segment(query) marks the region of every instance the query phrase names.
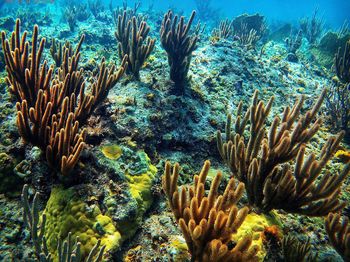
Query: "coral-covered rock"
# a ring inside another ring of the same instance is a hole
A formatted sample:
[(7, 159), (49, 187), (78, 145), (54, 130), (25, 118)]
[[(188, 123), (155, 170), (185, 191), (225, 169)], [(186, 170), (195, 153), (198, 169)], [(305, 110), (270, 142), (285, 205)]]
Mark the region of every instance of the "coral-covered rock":
[(115, 226), (111, 218), (107, 215), (102, 214), (101, 210), (96, 203), (90, 205), (85, 202), (86, 200), (76, 194), (74, 188), (66, 189), (58, 187), (52, 190), (51, 195), (44, 211), (47, 217), (45, 235), (49, 250), (52, 254), (56, 254), (57, 242), (59, 238), (64, 239), (68, 236), (68, 232), (71, 232), (74, 240), (78, 236), (81, 243), (81, 252), (83, 257), (87, 256), (96, 243), (99, 238), (102, 245), (106, 245), (106, 251), (110, 252), (117, 249), (120, 245), (121, 235)]
[(318, 45), (315, 47), (311, 49), (311, 53), (315, 56), (316, 59), (320, 64), (329, 68), (333, 65), (334, 59), (334, 57), (339, 48), (344, 48), (346, 41), (350, 38), (350, 34), (342, 35), (336, 32), (329, 31), (322, 37)]

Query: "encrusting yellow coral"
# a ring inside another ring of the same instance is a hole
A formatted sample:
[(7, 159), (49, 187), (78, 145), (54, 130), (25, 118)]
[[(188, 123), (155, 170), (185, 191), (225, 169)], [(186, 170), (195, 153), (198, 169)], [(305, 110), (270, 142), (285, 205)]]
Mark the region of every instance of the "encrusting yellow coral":
[(128, 221), (128, 226), (126, 227), (130, 229), (122, 232), (127, 232), (127, 234), (122, 236), (127, 238), (135, 232), (142, 220), (143, 214), (148, 210), (152, 203), (153, 199), (152, 195), (151, 190), (155, 176), (157, 172), (157, 168), (153, 165), (152, 165), (150, 160), (148, 156), (143, 152), (140, 153), (143, 155), (143, 159), (147, 165), (147, 170), (140, 174), (135, 174), (131, 175), (128, 171), (125, 175), (127, 179), (129, 186), (131, 196), (136, 200), (138, 208), (137, 209), (137, 215), (133, 218)]
[(45, 210), (46, 218), (46, 224), (45, 237), (47, 241), (47, 245), (50, 252), (54, 254), (57, 247), (57, 243), (58, 239), (65, 239), (71, 231), (73, 239), (79, 236), (79, 240), (81, 243), (81, 253), (83, 258), (87, 256), (98, 240), (101, 240), (101, 244), (106, 246), (106, 251), (118, 248), (121, 240), (121, 235), (114, 225), (110, 217), (102, 214), (98, 206), (89, 206), (75, 194), (74, 189), (64, 189), (60, 187), (53, 189)]
[(101, 150), (105, 157), (110, 158), (108, 159), (114, 160), (118, 159), (122, 154), (123, 153), (121, 147), (117, 145), (113, 144), (109, 145), (105, 145), (101, 147)]
[(280, 223), (269, 215), (261, 214), (259, 215), (255, 213), (249, 213), (240, 227), (237, 231), (237, 233), (232, 235), (232, 240), (236, 242), (248, 235), (252, 235), (252, 245), (259, 247), (257, 254), (259, 261), (263, 261), (266, 254), (266, 251), (264, 245), (264, 233), (265, 229)]
[(350, 159), (350, 153), (349, 151), (339, 150), (338, 150), (335, 155), (335, 157), (339, 158), (342, 162), (347, 163), (349, 163)]

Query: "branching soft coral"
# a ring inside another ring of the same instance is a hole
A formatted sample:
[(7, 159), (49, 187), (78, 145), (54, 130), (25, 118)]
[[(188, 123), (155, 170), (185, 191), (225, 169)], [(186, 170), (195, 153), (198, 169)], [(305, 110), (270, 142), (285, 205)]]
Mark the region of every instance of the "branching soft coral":
[[(251, 205), (265, 212), (275, 209), (281, 209), (291, 213), (297, 213), (312, 216), (323, 216), (342, 209), (346, 204), (338, 200), (341, 190), (341, 185), (350, 170), (350, 165), (346, 165), (340, 174), (321, 173), (328, 162), (334, 155), (345, 133), (341, 131), (337, 136), (329, 138), (318, 158), (313, 153), (305, 157), (306, 145), (314, 136), (321, 126), (321, 119), (316, 119), (316, 115), (325, 97), (325, 90), (313, 107), (307, 111), (305, 115), (301, 115), (301, 109), (304, 101), (303, 97), (294, 104), (293, 108), (285, 107), (281, 120), (277, 115), (273, 121), (267, 134), (265, 127), (266, 121), (272, 105), (273, 96), (265, 106), (263, 102), (258, 100), (258, 92), (254, 93), (252, 105), (242, 117), (242, 102), (238, 107), (235, 128), (235, 134), (231, 133), (232, 116), (228, 115), (226, 127), (226, 138), (223, 138), (219, 131), (217, 135), (217, 143), (220, 154), (225, 162), (229, 167), (233, 176), (245, 184), (249, 201)], [(245, 138), (243, 134), (249, 123), (250, 129), (250, 136)], [(294, 170), (288, 162), (295, 160)]]
[(83, 35), (74, 53), (70, 48), (65, 48), (60, 67), (55, 71), (53, 66), (47, 67), (47, 61), (41, 62), (46, 39), (42, 38), (38, 45), (38, 25), (34, 26), (31, 43), (27, 39), (27, 32), (20, 34), (20, 22), (18, 18), (15, 30), (11, 35), (10, 39), (6, 39), (6, 34), (2, 31), (2, 44), (6, 65), (7, 76), (6, 80), (10, 88), (9, 89), (17, 101), (17, 123), (20, 134), (25, 141), (39, 147), (45, 152), (49, 165), (60, 171), (63, 176), (68, 175), (77, 163), (81, 152), (84, 147), (85, 131), (78, 129), (92, 113), (97, 106), (107, 97), (109, 91), (123, 75), (127, 64), (127, 57), (124, 58), (121, 67), (115, 73), (115, 66), (107, 67), (103, 58), (97, 78), (92, 84), (92, 94), (85, 94), (85, 82), (83, 74), (83, 69), (79, 69), (80, 48), (84, 39)]
[(232, 234), (235, 234), (243, 222), (248, 213), (248, 207), (238, 209), (236, 205), (243, 193), (244, 189), (243, 183), (239, 183), (236, 188), (234, 178), (230, 179), (223, 194), (220, 194), (218, 190), (222, 176), (221, 172), (218, 172), (212, 182), (208, 195), (205, 194), (205, 184), (210, 166), (210, 162), (206, 161), (199, 175), (195, 175), (193, 181), (193, 185), (187, 188), (183, 186), (179, 192), (177, 184), (180, 166), (176, 163), (171, 174), (171, 166), (168, 161), (165, 166), (165, 171), (162, 182), (164, 192), (168, 198), (170, 206), (186, 240), (193, 261), (203, 262), (208, 261), (256, 261), (257, 246), (251, 247), (252, 240), (251, 236), (247, 236), (236, 243), (233, 246), (229, 245)]
[(339, 254), (341, 255), (345, 262), (350, 260), (350, 230), (349, 219), (345, 216), (342, 220), (340, 215), (335, 213), (330, 213), (327, 217), (325, 221), (325, 225), (327, 233), (331, 243)]

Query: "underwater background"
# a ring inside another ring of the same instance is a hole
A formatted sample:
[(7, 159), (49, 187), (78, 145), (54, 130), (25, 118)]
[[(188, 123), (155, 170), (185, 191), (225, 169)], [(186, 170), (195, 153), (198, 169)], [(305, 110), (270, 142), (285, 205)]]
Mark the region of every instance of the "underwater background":
[(350, 178), (350, 54), (349, 1), (214, 0), (106, 1), (51, 0), (22, 1), (0, 0), (1, 55), (0, 65), (0, 261), (273, 261), (350, 261)]

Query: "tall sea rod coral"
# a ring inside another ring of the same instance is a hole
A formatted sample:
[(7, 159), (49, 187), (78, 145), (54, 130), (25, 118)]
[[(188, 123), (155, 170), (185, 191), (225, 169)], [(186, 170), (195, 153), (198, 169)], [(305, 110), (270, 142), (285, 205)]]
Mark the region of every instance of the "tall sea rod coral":
[(118, 55), (121, 60), (126, 54), (128, 57), (128, 62), (127, 73), (132, 74), (138, 81), (140, 78), (139, 72), (144, 63), (148, 58), (153, 50), (155, 45), (155, 39), (151, 39), (148, 35), (150, 30), (150, 28), (145, 21), (138, 20), (136, 16), (132, 16), (128, 15), (127, 11), (123, 11), (123, 15), (118, 15), (115, 35), (118, 42)]
[(342, 83), (346, 84), (350, 84), (350, 39), (345, 45), (344, 49), (339, 48), (334, 60), (334, 67), (338, 78)]
[(318, 17), (318, 8), (316, 8), (313, 13), (311, 19), (307, 17), (300, 20), (299, 25), (300, 23), (300, 28), (303, 32), (303, 34), (311, 45), (313, 45), (317, 44), (318, 39), (322, 34), (324, 30), (324, 23), (323, 19)]
[(338, 214), (334, 213), (330, 213), (325, 220), (325, 226), (329, 239), (331, 243), (335, 249), (342, 257), (344, 261), (350, 261), (350, 231), (349, 218), (347, 217), (340, 218), (342, 217)]
[(339, 48), (335, 56), (334, 61), (334, 66), (337, 77), (339, 81), (335, 81), (335, 82), (329, 89), (328, 94), (326, 98), (326, 104), (327, 110), (329, 114), (332, 126), (336, 130), (345, 130), (345, 140), (350, 141), (350, 79), (350, 39), (346, 44), (344, 48)]
[(84, 147), (84, 142), (86, 134), (85, 130), (78, 129), (94, 110), (106, 97), (110, 88), (114, 86), (124, 73), (127, 64), (126, 57), (117, 73), (114, 66), (107, 67), (103, 58), (97, 78), (91, 85), (92, 94), (85, 94), (85, 82), (82, 69), (77, 69), (80, 57), (80, 48), (84, 38), (83, 34), (75, 52), (70, 53), (68, 48), (65, 48), (60, 68), (56, 71), (53, 66), (48, 67), (46, 60), (41, 62), (46, 39), (42, 38), (38, 45), (38, 25), (34, 26), (31, 42), (27, 41), (27, 32), (20, 34), (20, 19), (16, 23), (15, 31), (11, 35), (10, 39), (6, 39), (6, 34), (2, 31), (2, 46), (5, 59), (7, 75), (6, 79), (10, 92), (16, 98), (17, 118), (17, 126), (24, 141), (39, 147), (45, 154), (49, 165), (60, 171), (64, 178), (71, 172), (78, 161), (80, 154)]
[(240, 182), (236, 188), (234, 178), (231, 178), (222, 195), (219, 191), (219, 186), (223, 175), (219, 171), (212, 181), (208, 195), (205, 194), (205, 183), (210, 167), (210, 162), (206, 161), (199, 175), (195, 175), (193, 179), (193, 185), (188, 187), (183, 187), (179, 190), (177, 184), (180, 168), (179, 164), (175, 164), (171, 173), (171, 165), (168, 161), (165, 166), (165, 171), (162, 180), (163, 189), (168, 199), (169, 204), (185, 238), (188, 248), (192, 256), (192, 261), (199, 262), (232, 261), (257, 261), (256, 255), (258, 250), (256, 246), (251, 247), (252, 240), (251, 235), (241, 239), (233, 246), (229, 244), (232, 234), (235, 234), (245, 219), (249, 211), (247, 207), (238, 209), (236, 204), (242, 196), (244, 189), (244, 184)]
[(179, 18), (178, 15), (173, 15), (172, 11), (169, 10), (164, 16), (160, 32), (161, 42), (162, 46), (168, 54), (168, 61), (170, 68), (170, 79), (174, 82), (175, 86), (174, 94), (183, 94), (186, 82), (187, 82), (187, 74), (189, 70), (192, 54), (192, 53), (197, 47), (197, 43), (199, 39), (199, 25), (193, 34), (190, 34), (190, 29), (196, 13), (193, 11), (186, 25), (184, 16)]
[(212, 38), (223, 39), (228, 39), (233, 36), (233, 32), (232, 21), (228, 20), (230, 19), (221, 20), (218, 28), (214, 28), (212, 32)]
[[(350, 170), (350, 165), (346, 165), (340, 174), (332, 174), (326, 171), (323, 175), (322, 171), (328, 162), (334, 155), (345, 133), (341, 132), (336, 136), (330, 137), (324, 146), (318, 158), (313, 153), (305, 157), (306, 145), (314, 136), (321, 126), (321, 119), (314, 120), (326, 94), (324, 90), (312, 108), (303, 115), (301, 113), (304, 97), (299, 99), (292, 108), (285, 107), (281, 120), (277, 115), (273, 120), (270, 129), (266, 133), (265, 124), (274, 100), (272, 96), (266, 106), (258, 98), (257, 90), (254, 94), (252, 103), (246, 113), (242, 115), (242, 101), (238, 106), (235, 125), (235, 134), (231, 132), (232, 115), (228, 115), (226, 126), (226, 137), (223, 137), (219, 130), (217, 134), (217, 143), (220, 154), (224, 161), (229, 167), (233, 176), (245, 184), (250, 205), (265, 212), (275, 209), (281, 209), (287, 212), (302, 214), (310, 216), (324, 216), (331, 212), (340, 211), (346, 204), (338, 200), (341, 190), (341, 185)], [(250, 126), (250, 137), (244, 137), (244, 132), (247, 126)], [(294, 169), (290, 166), (289, 162), (295, 160)]]

